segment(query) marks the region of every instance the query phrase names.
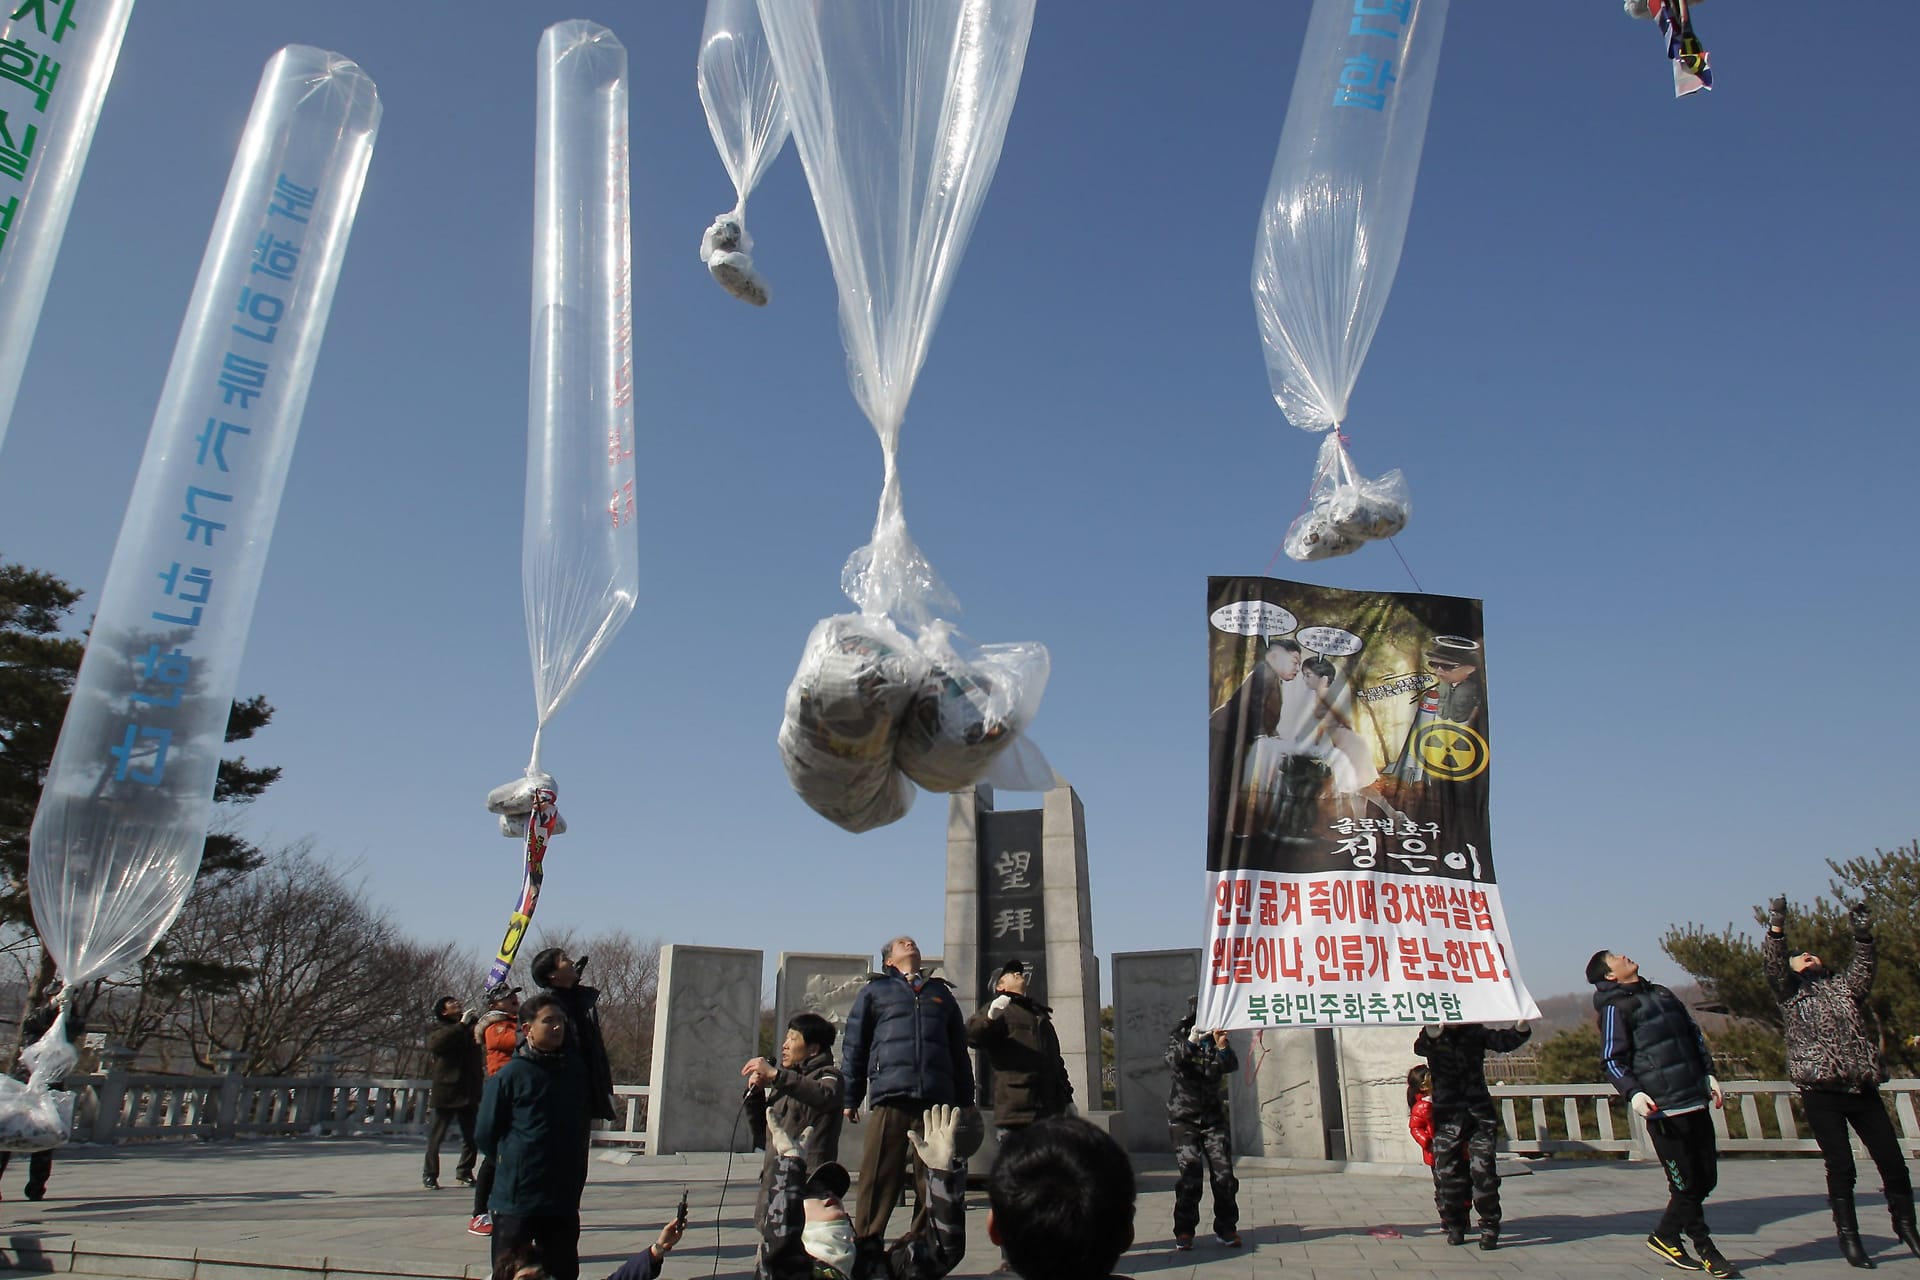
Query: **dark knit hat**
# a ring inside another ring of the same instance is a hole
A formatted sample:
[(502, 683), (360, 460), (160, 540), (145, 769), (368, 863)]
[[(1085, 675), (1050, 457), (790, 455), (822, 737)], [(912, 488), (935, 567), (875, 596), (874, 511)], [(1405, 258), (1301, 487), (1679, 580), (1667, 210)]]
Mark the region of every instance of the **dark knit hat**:
[(1590, 959), (1586, 968), (1586, 976), (1589, 983), (1597, 985), (1610, 979), (1609, 952), (1603, 948), (1595, 953)]

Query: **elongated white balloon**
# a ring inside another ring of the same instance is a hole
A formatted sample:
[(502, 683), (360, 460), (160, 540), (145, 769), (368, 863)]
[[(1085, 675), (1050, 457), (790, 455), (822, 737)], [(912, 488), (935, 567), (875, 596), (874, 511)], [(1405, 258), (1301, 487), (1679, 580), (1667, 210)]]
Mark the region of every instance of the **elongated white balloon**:
[(531, 365), (523, 563), (523, 590), (538, 722), (528, 773), (540, 771), (541, 733), (632, 612), (638, 588), (634, 437), (626, 50), (607, 28), (576, 19), (547, 28), (539, 48)]
[(29, 882), (36, 925), (70, 987), (135, 963), (164, 934), (187, 897), (198, 870), (236, 681), (289, 464), (378, 127), (380, 106), (374, 83), (350, 60), (316, 48), (289, 45), (270, 60), (261, 80), (178, 339), (31, 835)]
[(1402, 253), (1428, 118), (1449, 0), (1399, 0), (1360, 6), (1351, 0), (1315, 0), (1257, 234), (1252, 285), (1274, 398), (1295, 426), (1320, 432), (1346, 420), (1347, 402), (1380, 320)]
[(820, 220), (839, 293), (839, 314), (854, 395), (880, 438), (886, 470), (873, 543), (854, 554), (843, 574), (843, 586), (863, 611), (924, 623), (932, 604), (951, 599), (905, 530), (896, 460), (900, 426), (950, 285), (998, 162), (1018, 88), (1034, 14), (1034, 0), (914, 0), (910, 3), (817, 3), (813, 0), (761, 0), (762, 20)]
[(134, 0), (84, 0), (82, 4), (8, 0), (0, 10), (0, 61), (8, 76), (0, 82), (0, 336), (0, 442), (4, 441), (46, 293), (107, 90), (112, 79)]

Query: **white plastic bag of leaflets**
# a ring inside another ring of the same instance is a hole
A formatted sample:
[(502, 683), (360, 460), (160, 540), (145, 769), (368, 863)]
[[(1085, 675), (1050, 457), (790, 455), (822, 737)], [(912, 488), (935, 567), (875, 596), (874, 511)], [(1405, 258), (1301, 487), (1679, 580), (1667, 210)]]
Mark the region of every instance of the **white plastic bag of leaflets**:
[(1014, 791), (1051, 786), (1052, 770), (1023, 734), (1040, 704), (1048, 672), (1048, 652), (1038, 643), (972, 646), (937, 614), (958, 607), (905, 528), (897, 454), (900, 427), (944, 300), (999, 157), (1020, 80), (1035, 0), (917, 0), (911, 5), (817, 4), (810, 0), (761, 0), (761, 18), (834, 270), (852, 390), (881, 441), (885, 477), (873, 538), (846, 563), (841, 586), (861, 612), (825, 618), (813, 629), (788, 692), (778, 744), (789, 778), (808, 806), (849, 831), (867, 831), (905, 816), (917, 784), (935, 791), (956, 791), (983, 780)]
[(1315, 0), (1256, 236), (1252, 286), (1273, 396), (1292, 424), (1309, 432), (1332, 432), (1322, 449), (1307, 508), (1294, 523), (1283, 545), (1291, 559), (1311, 560), (1344, 554), (1403, 528), (1411, 507), (1405, 483), (1397, 471), (1373, 481), (1355, 471), (1340, 434), (1352, 390), (1378, 326), (1403, 251), (1449, 0), (1407, 0), (1357, 9), (1351, 0)]
[(30, 832), (29, 887), (36, 926), (64, 984), (60, 1017), (31, 1051), (29, 1082), (0, 1091), (0, 1150), (56, 1147), (70, 1131), (71, 1096), (46, 1096), (75, 1059), (66, 1037), (65, 993), (136, 964), (168, 930), (196, 880), (245, 643), (304, 408), (376, 136), (381, 109), (374, 83), (352, 62), (322, 49), (296, 45), (282, 49), (266, 66), (206, 248), (95, 614), (91, 634)]
[(712, 136), (737, 193), (734, 207), (716, 217), (702, 236), (699, 256), (715, 279), (733, 296), (756, 306), (766, 305), (771, 292), (750, 257), (753, 243), (745, 224), (747, 199), (786, 141), (790, 131), (788, 113), (763, 32), (756, 0), (709, 0), (696, 71), (696, 83)]

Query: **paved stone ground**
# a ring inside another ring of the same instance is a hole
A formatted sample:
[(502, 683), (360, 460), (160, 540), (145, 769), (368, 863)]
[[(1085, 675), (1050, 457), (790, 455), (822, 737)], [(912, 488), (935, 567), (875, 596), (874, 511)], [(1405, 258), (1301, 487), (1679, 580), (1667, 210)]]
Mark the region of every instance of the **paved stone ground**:
[[(383, 1276), (484, 1277), (487, 1244), (465, 1232), (470, 1192), (421, 1190), (419, 1142), (395, 1139), (243, 1142), (65, 1150), (58, 1157), (48, 1199), (34, 1204), (21, 1198), (25, 1162), (17, 1157), (0, 1187), (0, 1267), (169, 1280), (362, 1280)], [(1121, 1262), (1125, 1273), (1155, 1280), (1247, 1280), (1268, 1275), (1323, 1278), (1459, 1275), (1593, 1277), (1672, 1275), (1642, 1245), (1664, 1195), (1659, 1171), (1646, 1163), (1538, 1163), (1504, 1183), (1508, 1241), (1495, 1253), (1448, 1247), (1435, 1227), (1426, 1171), (1321, 1172), (1241, 1164), (1243, 1251), (1225, 1250), (1206, 1236), (1191, 1254), (1171, 1249), (1172, 1173), (1165, 1163), (1142, 1170), (1136, 1246)], [(758, 1155), (734, 1158), (730, 1184), (724, 1156), (662, 1157), (622, 1165), (596, 1160), (584, 1203), (583, 1278), (597, 1280), (652, 1239), (685, 1188), (691, 1196), (693, 1229), (667, 1265), (666, 1280), (748, 1276), (754, 1238), (749, 1220)], [(1752, 1276), (1851, 1276), (1833, 1248), (1818, 1162), (1807, 1159), (1726, 1161), (1709, 1214), (1723, 1249)], [(1897, 1247), (1876, 1191), (1862, 1198), (1867, 1245), (1883, 1266), (1920, 1278), (1920, 1262)], [(986, 1276), (999, 1262), (984, 1234), (984, 1196), (975, 1192), (969, 1222), (971, 1248), (956, 1276)]]

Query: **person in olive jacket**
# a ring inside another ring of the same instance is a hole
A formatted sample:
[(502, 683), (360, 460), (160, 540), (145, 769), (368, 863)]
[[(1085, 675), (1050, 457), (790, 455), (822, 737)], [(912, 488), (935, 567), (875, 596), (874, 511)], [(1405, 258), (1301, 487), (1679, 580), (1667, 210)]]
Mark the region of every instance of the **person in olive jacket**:
[(589, 1142), (590, 1088), (583, 1058), (566, 1050), (569, 1022), (561, 1001), (545, 992), (525, 1002), (520, 1013), (525, 1040), (512, 1059), (487, 1081), (480, 1107), (478, 1137), (480, 1148), (497, 1167), (489, 1208), (492, 1218), (491, 1250), (495, 1264), (508, 1251), (527, 1245), (537, 1247), (553, 1280), (578, 1280), (579, 1205), (584, 1188)]
[(1031, 976), (1023, 962), (1016, 959), (1005, 963), (996, 981), (994, 997), (966, 1022), (966, 1043), (985, 1053), (993, 1071), (993, 1118), (1000, 1137), (1037, 1120), (1068, 1114), (1074, 1095), (1048, 1008), (1028, 996)]
[(1880, 1028), (1867, 1003), (1878, 967), (1869, 910), (1864, 901), (1849, 908), (1854, 947), (1849, 965), (1835, 974), (1819, 956), (1805, 951), (1789, 956), (1785, 934), (1786, 898), (1780, 895), (1769, 902), (1769, 927), (1762, 950), (1764, 972), (1781, 1011), (1787, 1049), (1788, 1076), (1799, 1089), (1805, 1115), (1824, 1160), (1830, 1206), (1842, 1255), (1855, 1267), (1873, 1267), (1860, 1240), (1854, 1200), (1856, 1170), (1847, 1128), (1856, 1131), (1880, 1173), (1894, 1232), (1909, 1249), (1920, 1255), (1913, 1188), (1901, 1146), (1878, 1089), (1888, 1075), (1880, 1050)]
[[(1646, 1238), (1647, 1247), (1671, 1265), (1720, 1277), (1740, 1274), (1712, 1242), (1703, 1204), (1717, 1184), (1717, 1138), (1708, 1108), (1720, 1108), (1724, 1101), (1705, 1039), (1684, 1005), (1668, 988), (1644, 979), (1632, 958), (1602, 950), (1591, 956), (1585, 973), (1595, 988), (1594, 1000), (1602, 1041), (1602, 1066), (1608, 1080), (1646, 1123), (1648, 1134), (1669, 1184), (1669, 1202), (1653, 1233)], [(1682, 1234), (1694, 1239), (1698, 1261), (1685, 1252)]]
[(429, 1102), (432, 1112), (423, 1167), (423, 1186), (430, 1190), (439, 1190), (440, 1148), (450, 1125), (457, 1123), (463, 1140), (456, 1176), (459, 1183), (472, 1186), (477, 1152), (475, 1142), (475, 1116), (484, 1076), (484, 1053), (471, 1032), (477, 1016), (473, 1011), (464, 1011), (458, 998), (447, 994), (434, 1001), (435, 1021), (426, 1038), (426, 1048), (431, 1060)]

